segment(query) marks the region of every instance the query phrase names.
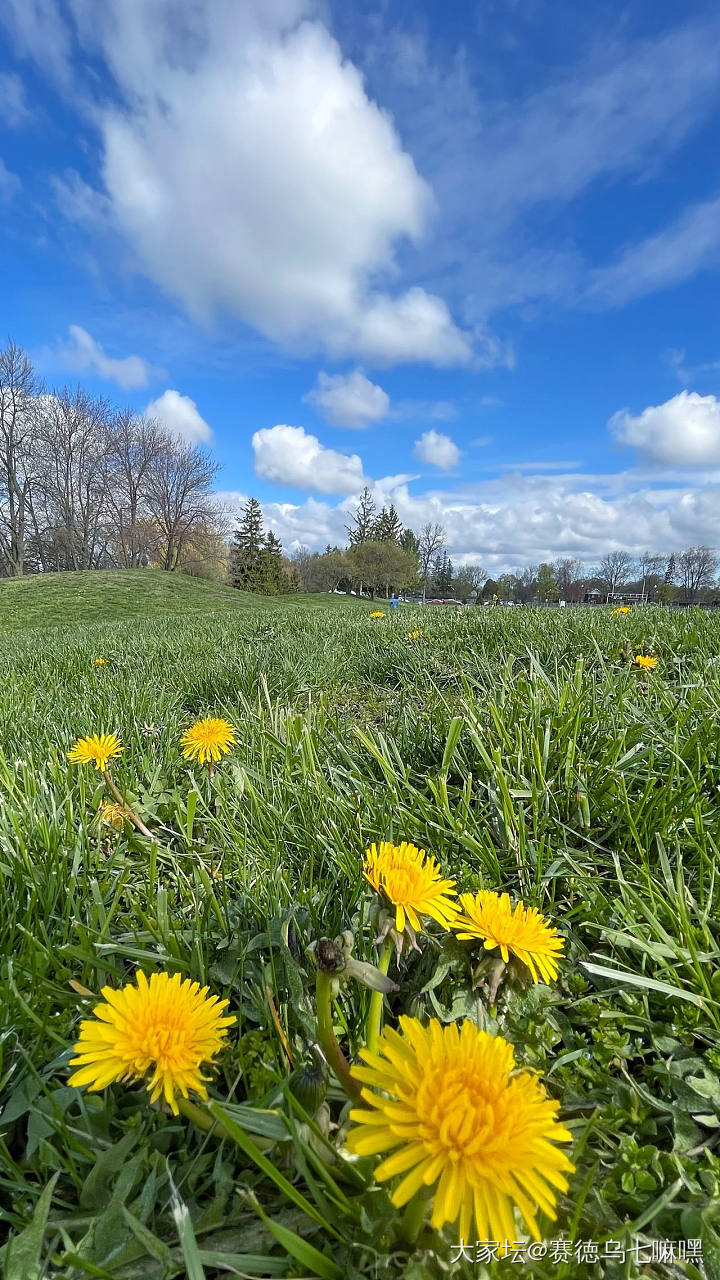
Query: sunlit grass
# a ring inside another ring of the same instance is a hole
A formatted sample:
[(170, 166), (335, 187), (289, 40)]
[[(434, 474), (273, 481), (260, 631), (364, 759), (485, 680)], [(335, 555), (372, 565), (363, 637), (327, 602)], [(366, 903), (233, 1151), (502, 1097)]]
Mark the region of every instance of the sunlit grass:
[[(325, 607), (247, 600), (245, 607), (188, 617), (168, 615), (37, 629), (7, 638), (0, 662), (0, 1101), (0, 1228), (27, 1228), (44, 1186), (59, 1172), (40, 1255), (48, 1275), (180, 1276), (189, 1251), (208, 1276), (233, 1274), (286, 1275), (289, 1245), (259, 1220), (251, 1202), (254, 1194), (279, 1225), (329, 1258), (333, 1238), (317, 1217), (351, 1241), (361, 1228), (330, 1208), (333, 1191), (310, 1157), (279, 1091), (288, 1066), (267, 997), (295, 1055), (313, 1038), (305, 979), (308, 942), (353, 925), (360, 957), (373, 958), (361, 867), (372, 842), (408, 840), (437, 858), (461, 890), (497, 889), (539, 908), (570, 940), (557, 987), (528, 989), (513, 1017), (519, 1063), (547, 1072), (575, 1135), (578, 1172), (559, 1216), (581, 1239), (616, 1236), (633, 1223), (651, 1236), (699, 1236), (699, 1214), (720, 1192), (711, 1115), (720, 1104), (720, 1006), (717, 865), (720, 824), (720, 617), (646, 609), (615, 618), (604, 610), (401, 610), (369, 627), (370, 602)], [(221, 1058), (214, 1096), (255, 1106), (240, 1114), (248, 1131), (273, 1147), (272, 1163), (302, 1188), (317, 1213), (312, 1220), (237, 1143), (198, 1136), (150, 1111), (137, 1092), (80, 1097), (66, 1085), (73, 1037), (103, 985), (122, 985), (139, 966), (179, 973), (230, 999), (239, 1027)], [(125, 748), (112, 771), (123, 796), (157, 839), (99, 821), (103, 778), (66, 760), (74, 741), (90, 732), (118, 734)], [(403, 959), (402, 981), (416, 1016), (474, 1017), (476, 1007), (455, 1007), (453, 938), (441, 950)], [(181, 734), (204, 717), (223, 717), (235, 728), (236, 742), (211, 777), (182, 758)], [(369, 994), (359, 990), (343, 998), (344, 1038), (353, 1051)], [(193, 1223), (178, 1243), (169, 1175)], [(378, 1259), (348, 1247), (359, 1275), (375, 1276)], [(648, 680), (631, 665), (638, 650), (658, 656)], [(422, 643), (408, 645), (407, 632), (422, 628)], [(308, 1253), (297, 1275), (321, 1264)], [(400, 1277), (403, 1259), (381, 1264)]]

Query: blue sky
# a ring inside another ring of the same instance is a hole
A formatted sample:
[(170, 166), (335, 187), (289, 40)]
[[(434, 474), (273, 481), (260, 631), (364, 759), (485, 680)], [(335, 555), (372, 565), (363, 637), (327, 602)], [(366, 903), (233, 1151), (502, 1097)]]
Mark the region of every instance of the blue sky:
[(343, 541), (343, 526), (364, 482), (414, 527), (439, 519), (454, 557), (501, 569), (564, 554), (592, 562), (609, 549), (670, 550), (701, 542), (720, 545), (720, 348), (717, 289), (720, 260), (720, 17), (714, 4), (603, 0), (589, 7), (562, 0), (455, 0), (446, 4), (399, 0), (103, 0), (5, 0), (0, 19), (0, 266), (4, 331), (28, 349), (48, 385), (81, 380), (93, 390), (157, 415), (183, 434), (209, 446), (222, 465), (219, 487), (230, 505), (254, 492), (286, 546)]

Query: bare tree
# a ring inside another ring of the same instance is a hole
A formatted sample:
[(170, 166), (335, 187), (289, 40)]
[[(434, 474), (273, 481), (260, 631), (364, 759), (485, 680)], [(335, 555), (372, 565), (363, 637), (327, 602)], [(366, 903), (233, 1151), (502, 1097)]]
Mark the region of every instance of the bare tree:
[(718, 569), (718, 559), (713, 549), (706, 546), (697, 546), (686, 549), (677, 559), (677, 569), (682, 587), (688, 600), (695, 601), (701, 591), (711, 586)]
[(35, 425), (38, 388), (32, 365), (24, 350), (9, 340), (6, 346), (0, 353), (0, 556), (5, 573), (9, 576), (23, 576), (25, 551), (33, 467), (33, 440)]
[(105, 399), (92, 397), (81, 388), (71, 391), (66, 389), (39, 397), (37, 404), (35, 450), (37, 464), (32, 490), (32, 514), (36, 546), (44, 568), (85, 570), (100, 567), (108, 562), (108, 545), (111, 537), (109, 496), (110, 490), (109, 462), (111, 447), (110, 427), (112, 412)]
[(445, 546), (446, 533), (443, 527), (437, 523), (428, 522), (421, 528), (419, 543), (419, 554), (420, 572), (423, 588), (423, 602), (425, 602), (427, 590), (427, 584), (432, 562)]
[(529, 565), (517, 571), (514, 575), (513, 595), (522, 603), (527, 603), (537, 596), (539, 565)]
[(148, 474), (148, 505), (151, 516), (157, 526), (161, 541), (161, 568), (172, 571), (178, 567), (184, 546), (194, 531), (215, 524), (216, 512), (211, 496), (211, 486), (219, 467), (198, 445), (168, 439), (162, 451), (153, 461)]
[(173, 446), (169, 437), (156, 421), (137, 415), (129, 409), (116, 413), (112, 426), (112, 445), (110, 461), (110, 504), (112, 509), (117, 562), (124, 568), (144, 567), (157, 551), (157, 530), (153, 531), (149, 517), (148, 502), (151, 473), (164, 451)]
[(468, 564), (458, 568), (453, 577), (452, 588), (454, 597), (465, 603), (474, 594), (478, 594), (487, 577), (487, 572), (485, 568), (478, 565)]
[(600, 561), (598, 578), (611, 596), (630, 580), (634, 564), (633, 557), (626, 551), (614, 551), (605, 555)]
[(566, 600), (573, 596), (573, 590), (583, 574), (583, 562), (576, 558), (566, 557), (559, 558), (552, 562), (551, 567), (554, 579), (561, 597)]

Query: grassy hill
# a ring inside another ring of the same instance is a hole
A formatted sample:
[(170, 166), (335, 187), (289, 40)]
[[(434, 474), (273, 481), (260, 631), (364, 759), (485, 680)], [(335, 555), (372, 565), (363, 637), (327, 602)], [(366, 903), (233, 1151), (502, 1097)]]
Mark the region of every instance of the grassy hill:
[(76, 622), (111, 622), (136, 617), (217, 613), (253, 610), (291, 604), (301, 608), (324, 606), (347, 607), (356, 603), (353, 598), (324, 594), (312, 596), (262, 597), (238, 591), (224, 584), (176, 573), (146, 569), (79, 572), (37, 575), (0, 581), (0, 633), (36, 626), (56, 626)]

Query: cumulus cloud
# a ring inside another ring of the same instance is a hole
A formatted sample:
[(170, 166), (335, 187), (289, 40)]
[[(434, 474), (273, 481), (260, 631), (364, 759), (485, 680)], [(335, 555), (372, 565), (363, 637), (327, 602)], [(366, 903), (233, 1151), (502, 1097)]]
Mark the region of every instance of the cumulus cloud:
[(449, 470), (456, 466), (461, 456), (461, 451), (451, 438), (445, 434), (432, 429), (424, 432), (415, 443), (413, 451), (414, 455), (421, 461), (442, 470)]
[(371, 382), (359, 368), (346, 374), (330, 375), (322, 371), (318, 375), (316, 387), (305, 396), (304, 400), (317, 406), (328, 421), (338, 426), (352, 428), (364, 428), (387, 416), (390, 406), (390, 398), (383, 388)]
[(624, 409), (613, 415), (609, 422), (609, 428), (619, 443), (638, 449), (650, 462), (674, 466), (701, 467), (720, 464), (720, 401), (713, 395), (702, 396), (695, 392), (683, 391), (662, 404), (648, 407), (636, 417)]
[(252, 438), (256, 473), (264, 478), (297, 488), (330, 494), (345, 494), (357, 492), (366, 482), (361, 458), (357, 454), (347, 455), (323, 446), (315, 436), (305, 432), (304, 428), (284, 424), (256, 431)]
[(141, 6), (110, 0), (100, 7), (85, 0), (73, 4), (80, 41), (106, 61), (118, 89), (97, 116), (103, 144), (102, 175), (115, 224), (132, 244), (148, 275), (198, 317), (231, 311), (275, 341), (302, 352), (322, 348), (333, 354), (391, 362), (424, 360), (447, 366), (472, 360), (472, 338), (456, 326), (444, 301), (419, 287), (390, 293), (385, 283), (397, 275), (396, 249), (424, 234), (433, 205), (431, 191), (403, 146), (390, 116), (368, 97), (362, 77), (305, 0), (254, 0), (242, 6), (223, 0), (179, 7), (170, 0), (148, 0)]
[(193, 444), (209, 443), (212, 439), (212, 432), (210, 426), (201, 416), (194, 401), (190, 397), (180, 394), (176, 389), (167, 389), (161, 396), (149, 403), (145, 410), (146, 416), (155, 418), (172, 433)]
[[(671, 489), (645, 484), (630, 472), (619, 476), (573, 475), (515, 475), (487, 481), (461, 492), (440, 489), (421, 494), (412, 493), (407, 477), (389, 477), (371, 484), (379, 504), (393, 502), (404, 525), (417, 530), (428, 521), (441, 523), (446, 531), (448, 548), (455, 563), (483, 562), (494, 574), (561, 556), (578, 557), (590, 570), (608, 550), (625, 549), (639, 556), (648, 546), (671, 550), (699, 544), (720, 547), (720, 478), (699, 487), (680, 484)], [(300, 503), (262, 502), (266, 520), (290, 551), (302, 544), (321, 551), (327, 543), (345, 545), (345, 527), (357, 501), (363, 482), (357, 482), (354, 490), (336, 504), (312, 498)], [(231, 507), (245, 496), (225, 493), (218, 496)]]
[(107, 356), (102, 346), (81, 325), (69, 325), (70, 342), (62, 346), (59, 351), (60, 358), (67, 367), (78, 372), (91, 372), (103, 379), (115, 382), (120, 387), (127, 390), (143, 388), (155, 377), (162, 373), (138, 355), (131, 355), (121, 358), (114, 358)]

